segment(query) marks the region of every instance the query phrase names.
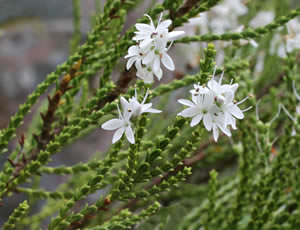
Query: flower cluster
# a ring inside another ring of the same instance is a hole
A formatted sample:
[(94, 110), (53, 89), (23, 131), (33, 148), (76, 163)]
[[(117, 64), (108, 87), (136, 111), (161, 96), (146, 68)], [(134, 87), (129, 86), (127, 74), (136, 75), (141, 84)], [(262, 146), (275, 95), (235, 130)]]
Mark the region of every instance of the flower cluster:
[[(161, 14), (156, 28), (150, 16), (146, 15), (150, 21), (150, 25), (141, 23), (137, 23), (135, 26), (138, 31), (134, 33), (136, 34), (133, 38), (137, 43), (128, 49), (128, 55), (125, 56), (125, 58), (129, 58), (126, 66), (127, 70), (131, 68), (134, 63), (137, 70), (137, 77), (141, 78), (146, 83), (152, 83), (155, 75), (160, 81), (163, 73), (160, 64), (161, 61), (165, 67), (170, 70), (174, 70), (175, 68), (172, 58), (167, 54), (167, 52), (172, 44), (173, 41), (183, 36), (185, 31), (177, 31), (169, 32), (167, 28), (171, 25), (172, 21), (170, 20), (161, 21), (162, 17), (162, 14)], [(168, 42), (171, 42), (169, 46), (167, 48)]]
[[(241, 0), (224, 0), (219, 4), (214, 7), (209, 11), (198, 14), (196, 17), (189, 19), (189, 23), (185, 25), (185, 32), (192, 35), (200, 33), (202, 35), (209, 33), (223, 34), (227, 32), (240, 33), (244, 31), (244, 26), (239, 23), (239, 17), (247, 14), (248, 10), (247, 5)], [(227, 47), (232, 46), (232, 41), (220, 41), (215, 41), (215, 45), (218, 52), (216, 55), (216, 61), (217, 65), (221, 65), (224, 63), (225, 49)], [(188, 55), (192, 57), (190, 62), (193, 64), (194, 60), (199, 60), (194, 56), (198, 57), (198, 51), (202, 45), (201, 43), (195, 43), (190, 45), (191, 50), (189, 50)], [(248, 45), (249, 44), (255, 48), (259, 45), (252, 39), (239, 39), (240, 46)]]
[[(296, 18), (292, 20), (287, 23), (287, 28), (288, 34), (283, 36), (282, 35), (278, 33), (274, 36), (272, 40), (270, 49), (270, 53), (273, 54), (277, 53), (278, 56), (284, 58), (287, 56), (287, 53), (290, 53), (297, 49), (300, 49), (300, 20)], [(284, 43), (281, 43), (283, 39)]]
[(243, 15), (247, 14), (248, 10), (247, 6), (240, 0), (223, 0), (222, 3), (215, 6), (211, 10), (200, 14), (196, 17), (189, 20), (190, 24), (194, 25), (199, 26), (203, 34), (211, 32), (219, 34), (222, 34), (231, 30), (236, 30), (239, 26), (238, 18)]
[(235, 93), (238, 87), (238, 83), (232, 84), (226, 84), (222, 85), (223, 72), (218, 82), (214, 79), (215, 75), (214, 71), (213, 78), (208, 82), (207, 86), (202, 86), (198, 84), (200, 83), (194, 85), (194, 89), (190, 91), (193, 100), (180, 99), (178, 102), (188, 107), (178, 114), (179, 116), (188, 117), (192, 117), (190, 125), (192, 127), (200, 123), (202, 119), (205, 127), (209, 131), (213, 131), (214, 140), (217, 141), (219, 136), (219, 129), (228, 136), (232, 136), (229, 128), (230, 126), (234, 129), (237, 129), (236, 124), (236, 119), (243, 119), (245, 110), (240, 110), (238, 105), (245, 101), (248, 97), (237, 103), (234, 103), (234, 99)]
[(146, 94), (141, 104), (138, 100), (137, 92), (135, 90), (135, 96), (131, 98), (127, 101), (124, 97), (121, 97), (120, 101), (123, 112), (120, 111), (119, 106), (118, 107), (119, 118), (117, 119), (112, 119), (106, 122), (102, 125), (102, 128), (106, 130), (116, 130), (113, 137), (112, 142), (113, 143), (117, 142), (123, 136), (124, 132), (128, 140), (131, 144), (135, 143), (134, 131), (132, 127), (131, 118), (137, 117), (144, 113), (160, 113), (161, 111), (152, 108), (152, 103), (149, 103), (145, 104), (148, 94), (149, 90), (147, 90)]

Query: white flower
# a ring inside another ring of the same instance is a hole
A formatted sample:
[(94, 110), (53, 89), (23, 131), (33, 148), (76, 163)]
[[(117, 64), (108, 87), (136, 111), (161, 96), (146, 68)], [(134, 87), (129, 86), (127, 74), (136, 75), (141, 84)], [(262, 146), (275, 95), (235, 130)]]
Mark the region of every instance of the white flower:
[(228, 7), (231, 10), (228, 13), (230, 14), (231, 13), (236, 15), (239, 16), (247, 14), (248, 10), (248, 9), (245, 5), (241, 0), (225, 0), (224, 3), (224, 5)]
[(256, 14), (256, 15), (249, 23), (250, 26), (254, 28), (261, 27), (272, 22), (275, 16), (273, 11), (261, 11)]
[(286, 45), (286, 49), (288, 53), (292, 52), (293, 50), (298, 49), (300, 48), (300, 34), (297, 34), (293, 36), (287, 38)]
[(300, 22), (298, 19), (294, 19), (290, 21), (287, 24), (288, 31), (289, 35), (287, 36), (286, 37), (286, 48), (287, 52), (291, 52), (295, 49), (299, 49), (300, 47)]
[(167, 42), (168, 39), (167, 34), (167, 30), (170, 25), (171, 25), (172, 21), (170, 20), (166, 20), (161, 22), (162, 14), (161, 15), (159, 19), (157, 27), (155, 27), (152, 18), (148, 15), (144, 14), (150, 19), (150, 25), (141, 23), (137, 23), (136, 26), (136, 30), (137, 28), (138, 32), (135, 32), (136, 36), (132, 38), (134, 39), (132, 40), (141, 41), (140, 46), (142, 48), (144, 48), (152, 43), (155, 39), (160, 38), (161, 41)]
[(228, 85), (229, 84), (222, 85), (222, 81), (224, 73), (224, 71), (223, 71), (219, 80), (219, 82), (215, 81), (215, 75), (216, 67), (213, 74), (213, 78), (209, 81), (208, 81), (207, 85), (210, 91), (214, 96), (215, 101), (220, 102), (218, 103), (223, 103), (225, 100), (226, 93), (230, 91), (234, 93), (237, 89), (238, 88), (238, 84), (237, 83)]
[[(162, 14), (161, 14), (156, 28), (150, 16), (145, 14), (150, 20), (150, 25), (141, 23), (137, 23), (136, 26), (137, 32), (134, 33), (137, 35), (133, 37), (133, 40), (137, 41), (137, 44), (132, 46), (128, 49), (128, 55), (124, 56), (129, 59), (126, 66), (127, 70), (131, 68), (134, 62), (137, 70), (137, 77), (143, 79), (145, 83), (153, 83), (154, 75), (160, 80), (163, 74), (160, 65), (160, 61), (168, 69), (172, 71), (176, 68), (171, 57), (167, 53), (167, 52), (173, 43), (173, 41), (181, 37), (186, 33), (183, 31), (175, 31), (169, 32), (167, 28), (171, 25), (172, 21), (170, 20), (161, 21), (162, 17)], [(168, 47), (167, 46), (168, 42), (171, 42)]]
[(216, 33), (220, 34), (225, 32), (231, 29), (237, 28), (238, 24), (238, 18), (239, 16), (247, 14), (248, 10), (248, 8), (240, 1), (242, 0), (225, 0), (224, 2), (212, 8), (212, 16), (210, 20), (210, 25), (214, 33)]
[(166, 68), (172, 71), (175, 69), (174, 63), (172, 59), (166, 52), (167, 52), (169, 48), (165, 48), (162, 43), (160, 43), (155, 47), (156, 46), (151, 47), (151, 49), (145, 57), (142, 62), (142, 64), (146, 65), (152, 63), (153, 63), (153, 68), (154, 72), (157, 72), (159, 70), (160, 66), (160, 61), (162, 61), (162, 62)]
[(168, 41), (172, 41), (176, 40), (180, 38), (185, 34), (184, 31), (178, 31), (168, 32), (168, 28), (172, 23), (172, 21), (170, 20), (161, 21), (163, 15), (161, 12), (160, 18), (159, 18), (157, 27), (155, 27), (152, 19), (149, 15), (145, 14), (149, 19), (150, 21), (150, 25), (141, 23), (136, 23), (136, 29), (139, 31), (134, 33), (137, 35), (132, 39), (137, 41), (141, 41), (140, 46), (141, 48), (145, 48), (153, 42), (158, 41), (158, 42), (167, 43)]
[[(129, 108), (132, 112), (133, 113), (132, 116), (138, 116), (144, 113), (158, 113), (162, 112), (162, 111), (155, 109), (152, 108), (152, 103), (149, 103), (145, 104), (146, 101), (148, 96), (149, 90), (149, 88), (147, 91), (142, 103), (139, 103), (136, 89), (135, 90), (135, 96), (129, 99), (129, 103), (125, 100), (121, 101), (122, 104), (123, 102), (125, 107)], [(122, 105), (123, 108), (123, 104)]]
[(189, 91), (191, 92), (190, 93), (195, 96), (199, 95), (200, 94), (205, 94), (209, 93), (209, 89), (205, 86), (201, 86), (199, 82), (198, 84), (194, 84), (194, 89)]
[(142, 59), (145, 57), (145, 51), (138, 46), (136, 45), (132, 45), (128, 50), (128, 55), (125, 56), (125, 58), (129, 58), (127, 62), (126, 69), (129, 70), (133, 64), (134, 62), (136, 67), (136, 69), (138, 65), (142, 65), (141, 64)]
[(286, 53), (289, 53), (296, 49), (300, 49), (300, 21), (297, 19), (293, 19), (287, 23), (288, 35), (286, 35), (282, 38), (285, 42), (285, 44), (279, 43), (282, 39), (280, 35), (278, 34), (275, 35), (271, 43), (271, 48), (270, 53), (273, 54), (277, 51), (277, 55), (283, 58), (287, 57)]
[(282, 40), (283, 40), (280, 34), (279, 35), (278, 33), (274, 35), (272, 40), (271, 43), (270, 50), (270, 54), (275, 55), (273, 54), (277, 54), (279, 57), (284, 58), (286, 57), (286, 49), (284, 44)]
[(156, 76), (159, 81), (162, 77), (162, 73), (163, 75), (161, 68), (159, 68), (159, 70), (155, 72), (153, 66), (154, 63), (153, 62), (147, 65), (141, 65), (141, 64), (136, 66), (137, 68), (137, 74), (136, 72), (137, 77), (141, 78), (146, 83), (152, 83), (154, 79), (154, 75)]
[[(113, 137), (112, 142), (113, 143), (117, 142), (123, 136), (124, 132), (128, 140), (131, 144), (134, 144), (135, 142), (134, 133), (132, 127), (131, 129), (131, 124), (130, 119), (133, 113), (129, 110), (128, 109), (124, 103), (125, 107), (123, 107), (123, 102), (122, 104), (123, 112), (123, 116), (121, 113), (119, 108), (118, 106), (119, 119), (112, 119), (104, 123), (101, 127), (106, 130), (113, 130), (117, 129)], [(124, 97), (123, 100), (127, 101), (126, 100)], [(121, 97), (121, 101), (122, 103), (122, 98)]]
[(237, 106), (242, 103), (246, 100), (248, 99), (248, 97), (237, 103), (233, 103), (234, 95), (235, 94), (231, 91), (229, 91), (226, 96), (225, 102), (220, 105), (220, 110), (222, 114), (223, 112), (224, 118), (224, 123), (227, 127), (227, 125), (231, 125), (233, 129), (237, 129), (236, 125), (236, 121), (235, 118), (238, 119), (243, 119), (244, 117), (243, 111)]
[(234, 103), (234, 96), (236, 91), (238, 87), (238, 84), (226, 84), (222, 85), (223, 72), (218, 82), (214, 80), (215, 70), (212, 78), (207, 85), (209, 87), (202, 86), (201, 87), (199, 83), (194, 85), (194, 89), (189, 92), (192, 94), (192, 101), (184, 99), (177, 100), (178, 102), (188, 107), (178, 114), (179, 116), (188, 117), (192, 118), (190, 125), (192, 127), (200, 123), (203, 118), (204, 127), (209, 131), (213, 131), (214, 140), (217, 141), (219, 136), (219, 129), (228, 136), (232, 136), (228, 126), (230, 126), (234, 129), (237, 129), (236, 124), (236, 119), (243, 119), (244, 117), (243, 111), (244, 112), (251, 108), (250, 106), (247, 110), (242, 110), (237, 106), (249, 98), (247, 97), (238, 103)]
[(189, 107), (185, 109), (177, 115), (187, 117), (193, 117), (193, 118), (190, 124), (191, 126), (192, 127), (198, 124), (203, 118), (203, 122), (205, 127), (209, 132), (212, 128), (212, 114), (217, 111), (217, 108), (215, 104), (213, 104), (214, 98), (211, 94), (207, 94), (203, 95), (200, 95), (196, 96), (192, 95), (192, 101), (184, 99), (182, 99), (178, 100), (178, 102)]
[(121, 105), (122, 107), (123, 113), (121, 113), (121, 112), (118, 105), (117, 106), (119, 115), (119, 119), (112, 119), (104, 123), (101, 127), (106, 130), (116, 130), (116, 131), (113, 137), (112, 142), (113, 143), (117, 142), (123, 135), (125, 132), (126, 137), (131, 144), (135, 144), (134, 132), (131, 125), (130, 119), (133, 117), (137, 117), (144, 113), (160, 113), (161, 111), (152, 108), (152, 103), (149, 103), (145, 104), (146, 101), (148, 96), (149, 90), (150, 89), (148, 89), (144, 98), (141, 104), (138, 100), (137, 92), (135, 88), (135, 96), (129, 99), (129, 101), (128, 101), (123, 97), (120, 98)]
[(212, 118), (212, 124), (213, 136), (216, 143), (218, 141), (219, 133), (219, 129), (221, 129), (221, 131), (225, 134), (230, 137), (231, 136), (231, 132), (230, 131), (226, 126), (224, 123), (224, 118), (222, 116), (218, 115), (219, 116), (213, 115)]
[(192, 27), (193, 29), (193, 31), (191, 31), (194, 35), (195, 29), (195, 27), (201, 29), (201, 32), (202, 34), (209, 33), (208, 25), (209, 21), (208, 14), (207, 12), (203, 12), (205, 13), (198, 14), (196, 17), (192, 18), (189, 19), (188, 24), (185, 25), (185, 27)]

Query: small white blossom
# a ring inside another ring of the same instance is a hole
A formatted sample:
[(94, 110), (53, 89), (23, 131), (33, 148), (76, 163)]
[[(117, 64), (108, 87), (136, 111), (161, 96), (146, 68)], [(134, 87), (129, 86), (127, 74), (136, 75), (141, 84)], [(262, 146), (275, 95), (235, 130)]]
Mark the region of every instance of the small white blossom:
[(227, 92), (225, 102), (220, 105), (220, 109), (221, 113), (223, 113), (225, 119), (224, 124), (227, 125), (231, 125), (233, 129), (237, 129), (236, 124), (236, 119), (243, 119), (244, 117), (243, 111), (238, 107), (238, 105), (244, 102), (248, 97), (237, 103), (233, 103), (234, 95), (232, 91), (228, 91), (230, 92)]
[(175, 67), (172, 58), (166, 53), (168, 50), (169, 49), (164, 47), (162, 43), (160, 43), (156, 46), (152, 46), (154, 47), (149, 51), (144, 59), (143, 58), (142, 64), (146, 65), (152, 63), (153, 63), (153, 68), (154, 72), (157, 72), (159, 70), (160, 66), (160, 61), (162, 61), (162, 62), (166, 68), (172, 71), (176, 68)]
[(128, 50), (128, 55), (125, 56), (125, 58), (129, 58), (127, 62), (126, 69), (129, 70), (133, 64), (134, 62), (137, 69), (141, 64), (142, 59), (145, 57), (145, 51), (140, 48), (139, 46), (135, 45), (133, 46), (131, 46)]
[(275, 15), (273, 11), (261, 11), (256, 14), (256, 15), (249, 23), (250, 26), (254, 28), (261, 27), (266, 25), (270, 23), (274, 20)]
[(219, 4), (216, 6), (212, 8), (212, 12), (213, 16), (212, 16), (210, 21), (210, 25), (214, 33), (216, 33), (220, 34), (238, 27), (238, 17), (247, 14), (248, 10), (248, 8), (240, 1), (242, 0), (224, 0), (223, 3)]
[(192, 118), (190, 125), (192, 127), (198, 124), (203, 120), (204, 127), (209, 131), (213, 131), (213, 136), (215, 141), (217, 141), (219, 136), (219, 129), (228, 136), (232, 136), (229, 127), (230, 125), (233, 129), (237, 129), (236, 124), (236, 119), (243, 119), (245, 110), (241, 110), (238, 105), (245, 101), (249, 97), (247, 97), (238, 103), (234, 103), (234, 96), (236, 91), (238, 87), (238, 84), (226, 84), (222, 85), (222, 79), (224, 72), (222, 74), (218, 82), (214, 78), (215, 72), (214, 70), (213, 78), (208, 82), (207, 86), (200, 86), (199, 83), (194, 85), (194, 89), (190, 91), (192, 95), (192, 101), (184, 99), (177, 100), (178, 102), (188, 107), (178, 114), (179, 116), (188, 117)]
[[(142, 102), (141, 103), (139, 102), (137, 96), (137, 92), (135, 88), (135, 96), (129, 99), (129, 103), (125, 100), (123, 100), (123, 103), (127, 105), (123, 105), (125, 106), (131, 110), (133, 114), (133, 116), (138, 116), (144, 113), (158, 113), (162, 112), (162, 111), (155, 109), (152, 108), (152, 103), (149, 103), (145, 104), (146, 101), (148, 96), (149, 90), (150, 89), (148, 89), (144, 98)], [(121, 102), (122, 104), (122, 101)]]
[(212, 126), (213, 136), (216, 143), (218, 141), (219, 133), (219, 128), (225, 134), (230, 137), (231, 136), (231, 132), (230, 131), (224, 123), (224, 118), (222, 116), (218, 115), (213, 115), (212, 118)]
[(195, 96), (197, 96), (199, 94), (205, 94), (209, 93), (209, 89), (205, 86), (200, 85), (200, 83), (196, 84), (194, 84), (194, 89), (189, 91), (191, 92), (190, 93)]
[(192, 127), (198, 124), (203, 118), (203, 122), (205, 127), (209, 132), (211, 130), (212, 126), (212, 114), (216, 111), (216, 106), (217, 105), (213, 104), (214, 99), (212, 95), (200, 95), (196, 96), (192, 95), (192, 101), (184, 99), (182, 99), (178, 100), (178, 102), (189, 107), (185, 109), (177, 115), (187, 117), (193, 117), (193, 118), (190, 124), (191, 126)]
[(289, 34), (286, 38), (286, 48), (287, 52), (291, 52), (295, 49), (299, 49), (300, 47), (300, 21), (297, 19), (293, 19), (287, 23), (288, 32)]
[(184, 31), (176, 31), (168, 32), (168, 27), (172, 24), (172, 20), (166, 20), (161, 22), (162, 16), (164, 14), (161, 14), (158, 23), (157, 27), (155, 27), (152, 19), (149, 15), (145, 14), (149, 19), (150, 21), (150, 25), (141, 23), (136, 23), (136, 29), (139, 31), (134, 33), (137, 35), (134, 38), (133, 36), (133, 40), (140, 41), (140, 48), (144, 48), (148, 46), (152, 44), (151, 43), (155, 44), (156, 43), (167, 43), (167, 42), (176, 40), (180, 38), (185, 34)]
[[(171, 20), (162, 21), (162, 13), (158, 21), (157, 27), (155, 27), (152, 19), (149, 15), (145, 15), (150, 19), (150, 24), (138, 23), (136, 25), (137, 32), (134, 33), (136, 34), (133, 38), (133, 40), (137, 41), (137, 44), (132, 46), (128, 49), (128, 55), (125, 56), (125, 58), (129, 58), (126, 66), (127, 70), (131, 68), (134, 62), (137, 70), (137, 77), (143, 79), (145, 83), (152, 83), (155, 75), (160, 81), (163, 73), (160, 64), (162, 62), (164, 66), (168, 69), (172, 71), (176, 68), (172, 59), (167, 53), (172, 44), (174, 40), (181, 38), (185, 33), (184, 31), (175, 31), (169, 32), (168, 29), (172, 22)], [(167, 47), (168, 42), (170, 42), (169, 46)]]
[(162, 77), (162, 75), (163, 73), (161, 68), (157, 69), (159, 70), (155, 72), (153, 67), (154, 63), (153, 62), (146, 65), (137, 65), (137, 71), (136, 75), (146, 83), (152, 83), (154, 80), (154, 76), (156, 76), (159, 81)]
[(144, 98), (141, 103), (138, 101), (138, 97), (135, 89), (135, 96), (129, 99), (128, 101), (123, 97), (120, 98), (121, 105), (123, 112), (122, 114), (118, 106), (117, 105), (119, 115), (119, 119), (112, 119), (104, 123), (101, 127), (106, 130), (116, 130), (112, 140), (112, 143), (114, 143), (121, 139), (121, 138), (125, 132), (126, 137), (131, 144), (135, 143), (134, 133), (130, 119), (134, 117), (137, 117), (144, 113), (160, 113), (161, 111), (152, 108), (152, 103), (145, 103), (147, 99), (149, 91), (149, 89), (148, 89)]
[[(281, 35), (277, 34), (273, 37), (273, 39), (271, 43), (270, 53), (273, 54), (277, 53), (276, 54), (280, 57), (284, 58), (288, 55), (285, 53), (290, 53), (296, 49), (300, 49), (300, 21), (297, 19), (293, 19), (287, 23), (288, 34), (283, 37)], [(284, 43), (281, 43), (283, 39)]]
[(213, 78), (215, 78), (215, 74), (216, 68), (213, 74), (213, 77), (207, 84), (210, 91), (213, 95), (216, 101), (220, 103), (222, 103), (225, 101), (225, 97), (228, 92), (230, 91), (234, 93), (237, 89), (238, 88), (238, 84), (236, 83), (232, 85), (233, 84), (228, 84), (222, 85), (222, 81), (224, 73), (224, 71), (223, 71), (219, 80), (219, 82), (218, 82)]
[[(134, 133), (132, 128), (131, 125), (130, 119), (132, 115), (132, 112), (129, 111), (127, 107), (123, 107), (123, 115), (120, 111), (119, 107), (118, 106), (119, 118), (120, 119), (112, 119), (104, 123), (101, 127), (106, 130), (113, 130), (117, 129), (113, 137), (112, 142), (113, 143), (118, 142), (116, 141), (120, 140), (124, 133), (125, 131), (125, 134), (128, 140), (131, 144), (134, 144), (135, 142)], [(121, 100), (122, 102), (122, 97)]]

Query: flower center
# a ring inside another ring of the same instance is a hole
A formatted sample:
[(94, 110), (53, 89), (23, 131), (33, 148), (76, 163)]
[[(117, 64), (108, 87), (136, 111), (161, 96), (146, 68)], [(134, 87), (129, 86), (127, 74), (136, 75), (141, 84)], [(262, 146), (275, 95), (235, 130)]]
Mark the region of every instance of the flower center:
[(157, 36), (158, 34), (159, 33), (155, 32), (151, 34), (151, 38), (155, 38), (156, 34)]

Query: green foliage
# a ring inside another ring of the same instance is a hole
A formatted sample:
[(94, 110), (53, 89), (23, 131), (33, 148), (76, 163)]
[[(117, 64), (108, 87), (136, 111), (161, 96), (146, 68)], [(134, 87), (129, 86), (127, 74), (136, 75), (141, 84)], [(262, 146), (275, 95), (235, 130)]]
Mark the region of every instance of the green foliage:
[[(81, 46), (80, 17), (80, 1), (73, 0), (73, 14), (74, 32), (70, 44), (70, 57), (45, 78), (29, 96), (4, 129), (0, 131), (0, 150), (7, 158), (0, 173), (0, 197), (2, 208), (6, 208), (6, 201), (18, 193), (26, 194), (26, 200), (17, 207), (4, 225), (3, 229), (40, 229), (47, 223), (47, 230), (83, 229), (96, 230), (121, 229), (171, 229), (188, 230), (233, 229), (258, 230), (281, 229), (294, 230), (300, 227), (300, 214), (299, 115), (296, 111), (297, 101), (292, 84), (299, 85), (299, 50), (288, 53), (287, 57), (281, 58), (269, 51), (274, 33), (284, 33), (285, 24), (300, 14), (300, 7), (290, 10), (283, 7), (277, 10), (276, 19), (263, 27), (247, 28), (241, 32), (211, 33), (203, 34), (196, 30), (196, 35), (187, 35), (175, 42), (178, 49), (189, 46), (191, 42), (205, 42), (204, 47), (197, 48), (197, 66), (188, 68), (185, 73), (158, 85), (147, 84), (137, 79), (135, 67), (126, 72), (122, 58), (133, 43), (134, 25), (124, 30), (128, 14), (142, 1), (134, 0), (107, 0), (102, 6), (101, 1), (95, 0), (96, 8), (91, 18), (93, 26), (85, 41)], [(225, 70), (224, 81), (229, 83), (231, 78), (240, 86), (235, 96), (240, 100), (248, 96), (247, 105), (253, 107), (238, 124), (230, 139), (221, 137), (216, 144), (202, 125), (189, 127), (190, 119), (175, 115), (174, 97), (178, 93), (186, 92), (192, 84), (206, 84), (212, 77), (218, 55), (224, 51), (224, 66), (215, 68), (216, 76)], [(96, 153), (89, 161), (68, 166), (49, 166), (53, 156), (100, 126), (118, 113), (118, 106), (122, 97), (129, 99), (136, 93), (146, 92), (149, 87), (149, 95), (145, 103), (155, 100), (162, 112), (158, 115), (143, 114), (132, 122), (135, 128), (135, 144), (129, 144), (124, 137), (110, 146), (106, 152)], [(173, 21), (170, 31), (182, 26), (199, 13), (208, 12), (223, 1), (215, 0), (192, 1), (165, 0), (160, 4), (154, 4), (146, 13), (156, 20), (163, 11), (165, 18)], [(8, 144), (17, 136), (16, 132), (39, 99), (46, 93), (49, 101), (43, 100), (28, 129), (11, 152), (7, 153)], [(40, 177), (45, 174), (54, 174), (64, 178), (63, 182), (53, 192), (40, 187)], [(240, 18), (247, 26), (258, 8), (278, 7), (277, 0), (266, 3), (248, 1), (248, 15)], [(26, 217), (27, 210), (40, 200), (45, 202), (41, 210), (32, 212)], [(264, 69), (258, 74), (254, 67), (259, 61), (259, 53), (264, 53)], [(260, 43), (257, 48), (241, 45), (237, 41), (253, 39)], [(116, 81), (112, 80), (112, 72), (121, 72)], [(140, 17), (137, 22), (148, 23), (147, 17)], [(222, 41), (231, 42), (228, 47), (221, 47)], [(89, 83), (95, 80), (100, 83), (95, 86)], [(278, 106), (282, 111), (275, 117)]]
[(22, 203), (17, 207), (9, 218), (7, 222), (4, 224), (3, 229), (4, 230), (12, 230), (16, 228), (16, 225), (25, 214), (29, 207), (27, 203), (27, 201), (25, 201)]

